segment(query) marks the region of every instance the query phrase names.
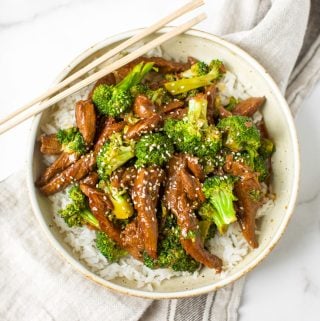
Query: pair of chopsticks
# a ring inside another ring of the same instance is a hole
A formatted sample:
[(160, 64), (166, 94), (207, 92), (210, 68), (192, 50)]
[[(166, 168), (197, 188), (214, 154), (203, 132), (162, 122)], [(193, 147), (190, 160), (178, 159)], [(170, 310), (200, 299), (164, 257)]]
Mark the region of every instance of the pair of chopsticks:
[[(170, 39), (178, 35), (183, 33), (206, 18), (206, 14), (203, 13), (181, 25), (174, 28), (170, 31), (161, 35), (133, 52), (108, 65), (102, 69), (94, 73), (83, 80), (79, 79), (89, 71), (127, 48), (142, 39), (160, 29), (168, 23), (189, 12), (203, 5), (204, 0), (193, 0), (136, 35), (123, 42), (118, 46), (114, 48), (73, 74), (28, 103), (9, 115), (0, 120), (0, 135), (29, 118), (37, 114), (66, 97), (76, 92), (135, 59), (146, 53), (150, 50), (160, 45)], [(58, 93), (57, 92), (69, 85), (75, 80), (79, 80), (77, 83), (66, 89)]]

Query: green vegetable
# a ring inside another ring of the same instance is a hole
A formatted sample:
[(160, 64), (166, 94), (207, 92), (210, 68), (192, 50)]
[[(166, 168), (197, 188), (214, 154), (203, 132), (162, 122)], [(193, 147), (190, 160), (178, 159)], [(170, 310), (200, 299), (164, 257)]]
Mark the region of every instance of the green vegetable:
[(247, 117), (241, 116), (231, 116), (221, 120), (216, 127), (225, 133), (224, 145), (230, 149), (235, 152), (242, 151), (246, 151), (249, 153), (252, 160), (256, 157), (258, 153), (257, 151), (260, 146), (260, 133), (256, 126), (253, 124), (252, 119)]
[(261, 141), (261, 145), (258, 151), (261, 156), (265, 159), (271, 157), (275, 150), (275, 146), (271, 140), (266, 138), (262, 138)]
[(251, 189), (249, 193), (249, 197), (255, 202), (259, 202), (261, 199), (263, 195), (261, 190), (259, 189)]
[(238, 99), (233, 96), (231, 96), (229, 100), (229, 102), (227, 106), (225, 106), (225, 110), (226, 109), (231, 112), (232, 112), (235, 107), (239, 102), (239, 99)]
[(175, 81), (181, 78), (179, 76), (178, 74), (165, 74), (165, 79), (169, 82)]
[[(173, 95), (177, 95), (194, 89), (210, 85), (213, 81), (218, 79), (222, 76), (223, 70), (223, 65), (221, 61), (215, 60), (210, 63), (209, 69), (211, 70), (207, 74), (189, 78), (185, 78), (179, 79), (175, 81), (171, 81), (164, 84), (165, 88)], [(201, 69), (198, 67), (195, 68), (199, 71)], [(201, 72), (203, 72), (203, 68), (202, 70)]]
[(206, 63), (202, 61), (198, 61), (190, 67), (191, 68), (181, 73), (181, 76), (184, 78), (188, 78), (201, 76), (206, 75), (209, 71), (209, 67)]
[(149, 89), (146, 93), (146, 96), (156, 105), (161, 106), (167, 104), (172, 101), (172, 98), (166, 89), (162, 87), (159, 88), (154, 90)]
[(96, 235), (96, 239), (95, 241), (97, 249), (107, 258), (109, 262), (115, 262), (119, 261), (120, 258), (127, 255), (127, 252), (119, 247), (108, 235), (103, 232), (97, 230)]
[(157, 260), (156, 260), (151, 257), (145, 252), (143, 252), (143, 261), (144, 265), (151, 269), (157, 269), (159, 267), (158, 264)]
[(218, 152), (221, 147), (221, 137), (219, 131), (212, 125), (208, 125), (206, 116), (207, 108), (207, 101), (204, 94), (198, 94), (198, 95), (190, 99), (189, 102), (188, 114), (186, 118), (182, 120), (169, 119), (165, 121), (164, 130), (174, 143), (178, 151), (192, 154), (198, 156), (198, 157), (213, 156)]
[(134, 212), (132, 204), (131, 204), (129, 196), (125, 189), (116, 188), (112, 186), (109, 182), (101, 181), (100, 186), (105, 192), (109, 197), (113, 205), (112, 215), (113, 213), (117, 219), (119, 219), (123, 220), (128, 218), (132, 216)]
[(254, 161), (254, 171), (258, 173), (259, 175), (258, 179), (261, 182), (265, 181), (268, 177), (270, 175), (268, 167), (267, 160), (265, 159), (261, 156), (257, 156)]
[(175, 98), (179, 100), (188, 100), (192, 98), (193, 97), (194, 97), (199, 93), (201, 93), (200, 89), (192, 89), (192, 90), (176, 95)]
[(72, 127), (71, 128), (65, 129), (60, 129), (57, 133), (57, 138), (59, 142), (62, 146), (64, 152), (71, 153), (75, 152), (80, 154), (81, 155), (85, 153), (86, 151), (85, 141), (84, 141), (83, 137), (76, 127)]
[(146, 95), (146, 94), (149, 89), (147, 85), (145, 84), (140, 83), (136, 85), (135, 85), (130, 88), (130, 92), (131, 94), (134, 98), (138, 96), (139, 95)]
[(107, 180), (111, 173), (118, 168), (124, 164), (129, 160), (134, 157), (134, 143), (131, 141), (124, 141), (121, 133), (114, 133), (110, 138), (103, 146), (99, 152), (97, 156), (97, 161), (98, 173), (101, 179)]
[(88, 207), (87, 200), (86, 202), (86, 197), (80, 190), (79, 186), (73, 186), (69, 191), (69, 198), (73, 201), (63, 209), (58, 212), (61, 217), (62, 217), (69, 227), (73, 227), (76, 226), (80, 227), (84, 224), (89, 224), (96, 228), (99, 228), (99, 222), (91, 212)]
[(210, 71), (213, 70), (218, 69), (220, 73), (220, 78), (225, 72), (225, 67), (222, 61), (218, 59), (215, 59), (211, 61), (209, 65), (209, 69)]
[(123, 113), (129, 110), (133, 102), (133, 97), (129, 89), (138, 84), (139, 84), (144, 77), (153, 67), (153, 63), (146, 63), (142, 62), (133, 67), (133, 68), (123, 80), (114, 86), (109, 86), (105, 84), (101, 84), (94, 90), (93, 94), (92, 99), (94, 103), (100, 112), (108, 116), (117, 117)]
[(150, 134), (146, 134), (139, 140), (135, 146), (135, 154), (137, 158), (136, 165), (139, 167), (151, 165), (156, 165), (163, 166), (168, 160), (172, 156), (174, 149), (173, 145), (171, 141), (165, 134), (161, 133), (154, 133)]
[(228, 225), (237, 220), (236, 213), (232, 202), (236, 200), (236, 198), (233, 193), (234, 178), (227, 176), (215, 176), (206, 179), (203, 185), (203, 191), (205, 195), (207, 200), (202, 206), (199, 210), (200, 215), (204, 220), (213, 221), (217, 227), (220, 233), (223, 234), (226, 232)]
[(144, 253), (144, 264), (150, 268), (170, 268), (176, 271), (184, 271), (193, 272), (198, 268), (200, 264), (187, 254), (183, 248), (180, 242), (180, 235), (181, 231), (177, 225), (175, 217), (170, 214), (166, 215), (166, 220), (164, 228), (162, 232), (162, 237), (159, 242), (158, 247), (158, 259), (154, 260)]
[(137, 85), (132, 87), (130, 91), (133, 96), (133, 97), (137, 97), (139, 95), (143, 95), (150, 99), (154, 104), (159, 106), (167, 104), (172, 101), (172, 98), (165, 88), (161, 87), (158, 88), (154, 90), (150, 89), (146, 84), (139, 84)]
[(200, 221), (199, 222), (199, 229), (201, 237), (202, 238), (204, 242), (214, 237), (216, 231), (216, 227), (214, 223), (213, 225), (213, 222), (208, 220), (202, 220)]

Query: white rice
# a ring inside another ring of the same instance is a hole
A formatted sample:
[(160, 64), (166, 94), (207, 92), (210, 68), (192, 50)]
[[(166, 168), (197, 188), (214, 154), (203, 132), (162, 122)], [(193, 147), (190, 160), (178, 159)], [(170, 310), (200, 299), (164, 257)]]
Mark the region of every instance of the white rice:
[[(81, 228), (69, 228), (58, 214), (58, 210), (66, 206), (69, 202), (66, 190), (49, 197), (53, 207), (54, 215), (54, 221), (60, 230), (64, 235), (64, 240), (87, 266), (95, 273), (105, 279), (110, 280), (119, 277), (123, 277), (137, 282), (137, 286), (144, 289), (152, 291), (154, 285), (158, 285), (164, 280), (177, 276), (190, 275), (188, 272), (176, 272), (169, 269), (159, 269), (153, 270), (146, 267), (140, 262), (129, 256), (120, 259), (119, 263), (109, 263), (107, 259), (98, 251), (95, 245), (95, 232), (85, 227)], [(214, 238), (208, 241), (207, 246), (210, 252), (220, 257), (223, 261), (223, 272), (214, 276), (217, 278), (223, 278), (235, 266), (252, 250), (243, 237), (238, 222), (230, 225), (225, 235), (216, 234)], [(55, 106), (48, 123), (41, 127), (43, 133), (48, 134), (56, 133), (61, 128), (67, 128), (75, 126), (75, 120), (74, 109), (76, 101), (86, 98), (88, 93), (92, 87), (90, 86), (64, 99)], [(218, 84), (222, 105), (228, 104), (230, 95), (236, 98), (247, 99), (248, 95), (244, 86), (238, 82), (236, 76), (228, 71)], [(274, 206), (273, 201), (269, 200), (257, 213), (257, 217), (260, 218), (270, 211), (270, 208)], [(168, 58), (162, 53), (161, 48), (157, 48), (150, 54), (156, 56), (161, 56)], [(55, 156), (45, 156), (44, 161), (46, 165), (50, 164), (54, 160)], [(199, 277), (200, 271), (196, 271), (191, 275), (195, 278)], [(257, 113), (255, 121), (261, 119), (261, 114)]]

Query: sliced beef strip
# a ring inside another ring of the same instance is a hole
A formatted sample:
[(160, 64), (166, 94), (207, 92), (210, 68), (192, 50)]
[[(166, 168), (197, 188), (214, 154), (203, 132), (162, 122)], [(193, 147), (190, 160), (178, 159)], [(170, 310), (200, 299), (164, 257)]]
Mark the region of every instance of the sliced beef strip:
[(270, 137), (264, 121), (262, 118), (261, 122), (260, 120), (256, 125), (260, 132), (261, 138), (269, 139), (269, 137)]
[(133, 110), (136, 115), (141, 118), (147, 118), (152, 116), (157, 113), (157, 109), (150, 99), (143, 95), (138, 95), (135, 99), (134, 103)]
[(181, 63), (167, 60), (163, 58), (159, 57), (145, 57), (143, 56), (136, 59), (131, 62), (120, 68), (115, 72), (119, 80), (123, 79), (129, 72), (134, 66), (143, 61), (146, 62), (154, 62), (154, 66), (158, 68), (159, 68), (159, 72), (163, 74), (172, 73), (176, 73), (184, 71), (190, 68), (190, 64), (189, 62), (185, 63)]
[[(202, 239), (200, 235), (198, 221), (194, 213), (194, 209), (192, 204), (188, 198), (181, 177), (181, 171), (186, 169), (186, 159), (185, 155), (175, 155), (170, 159), (168, 169), (168, 177), (165, 190), (165, 203), (168, 209), (172, 211), (177, 218), (177, 222), (181, 230), (180, 242), (187, 253), (199, 262), (210, 268), (215, 268), (217, 272), (220, 272), (222, 267), (222, 262), (219, 258), (205, 250)], [(192, 238), (188, 237), (190, 233), (194, 234)]]
[(126, 168), (122, 167), (113, 172), (110, 178), (110, 181), (113, 187), (117, 188), (132, 189), (134, 185), (134, 181), (135, 181), (137, 174), (137, 168), (134, 166), (130, 166)]
[(90, 146), (93, 142), (95, 136), (96, 128), (96, 122), (97, 120), (96, 115), (95, 108), (92, 102), (89, 100), (83, 101), (85, 100), (81, 100), (76, 103), (75, 112), (76, 124), (79, 130), (82, 135), (87, 146)]
[(196, 58), (191, 56), (189, 56), (188, 55), (187, 60), (190, 65), (190, 66), (200, 61)]
[(265, 103), (266, 99), (265, 97), (251, 97), (247, 99), (242, 101), (236, 105), (232, 112), (233, 115), (240, 115), (250, 117), (252, 117), (255, 112)]
[(78, 181), (83, 178), (91, 171), (94, 169), (96, 163), (95, 156), (91, 151), (90, 153), (80, 157), (80, 159), (60, 173), (58, 174), (45, 185), (40, 188), (41, 192), (46, 195), (51, 195), (66, 188), (67, 186), (73, 182)]
[(97, 182), (98, 184), (99, 179), (99, 175), (95, 172), (91, 172), (79, 182), (81, 183), (79, 184), (85, 184), (91, 187), (96, 187)]
[(64, 152), (60, 154), (60, 155), (44, 172), (38, 179), (35, 183), (37, 187), (40, 187), (46, 185), (53, 177), (61, 172), (77, 161), (80, 157), (81, 156), (77, 153), (70, 153)]
[(185, 117), (186, 117), (188, 112), (188, 108), (186, 107), (184, 108), (179, 108), (172, 111), (164, 114), (163, 117), (164, 120), (168, 119), (172, 119), (181, 120)]
[(203, 192), (202, 191), (202, 187), (200, 181), (195, 177), (188, 173), (186, 169), (185, 168), (180, 171), (180, 173), (181, 183), (187, 196), (187, 198), (193, 202), (199, 203), (203, 203), (205, 200), (205, 196)]
[(48, 135), (41, 135), (40, 138), (40, 151), (42, 154), (51, 155), (56, 155), (61, 154), (62, 150), (62, 146), (59, 141), (56, 134), (52, 134)]
[(217, 88), (215, 84), (205, 87), (205, 92), (207, 96), (208, 105), (207, 106), (207, 116), (208, 124), (210, 125), (214, 124), (214, 118), (218, 116), (218, 111), (216, 110), (215, 101), (218, 89), (217, 91)]
[(129, 223), (123, 231), (117, 228), (105, 215), (113, 209), (112, 204), (107, 195), (102, 191), (98, 189), (89, 186), (85, 184), (79, 184), (82, 191), (89, 199), (89, 205), (92, 212), (99, 222), (100, 228), (105, 233), (122, 248), (129, 252), (131, 255), (137, 259), (141, 259), (139, 251), (141, 241), (141, 237), (139, 237), (139, 232), (137, 229), (133, 229), (134, 223)]
[(162, 109), (161, 112), (166, 113), (171, 112), (180, 108), (183, 106), (184, 106), (184, 102), (179, 100), (173, 100), (173, 101), (165, 105), (163, 105), (161, 109)]
[(263, 200), (261, 186), (259, 182), (257, 173), (253, 172), (249, 167), (242, 163), (232, 160), (232, 156), (228, 156), (227, 162), (225, 168), (226, 172), (231, 174), (240, 178), (235, 184), (235, 194), (238, 199), (238, 211), (239, 223), (241, 227), (242, 231), (244, 237), (251, 247), (256, 248), (258, 247), (258, 244), (255, 233), (255, 219), (257, 211), (261, 206)]
[(94, 153), (97, 154), (98, 154), (100, 150), (109, 137), (113, 134), (121, 131), (125, 126), (125, 122), (118, 122), (116, 123), (113, 118), (109, 118), (111, 119), (106, 120), (105, 125), (101, 132), (97, 141), (94, 147)]
[(220, 105), (216, 107), (218, 112), (218, 114), (220, 118), (226, 118), (232, 116), (233, 114), (222, 106), (223, 105)]
[[(187, 199), (185, 195), (181, 195), (178, 199), (177, 207), (181, 210), (176, 214), (178, 223), (182, 231), (180, 238), (181, 243), (186, 252), (191, 256), (197, 261), (201, 263), (210, 268), (214, 268), (218, 273), (221, 272), (222, 266), (222, 260), (216, 256), (205, 250), (204, 246), (203, 241), (200, 235), (198, 221), (192, 209), (188, 203)], [(191, 230), (195, 237), (186, 237)]]
[(186, 158), (187, 162), (187, 166), (188, 168), (194, 176), (200, 180), (201, 182), (204, 181), (205, 177), (205, 176), (202, 165), (199, 163), (199, 159), (197, 157), (189, 155), (187, 155)]
[(134, 218), (133, 221), (126, 225), (125, 229), (122, 231), (120, 237), (121, 237), (121, 241), (123, 245), (133, 257), (139, 260), (143, 259), (142, 258), (142, 254), (144, 250), (144, 239), (140, 230), (137, 218)]
[(89, 206), (93, 215), (96, 217), (99, 222), (100, 228), (105, 233), (114, 241), (121, 246), (120, 230), (106, 217), (106, 214), (112, 210), (112, 204), (107, 195), (102, 191), (85, 184), (80, 184), (80, 188), (83, 193), (88, 197), (89, 201)]
[(145, 250), (149, 256), (155, 259), (157, 258), (158, 225), (157, 216), (156, 218), (157, 205), (159, 197), (159, 191), (164, 178), (164, 171), (159, 167), (155, 166), (151, 166), (147, 168), (140, 168), (137, 172), (137, 174), (132, 192), (132, 197), (135, 208), (138, 214), (138, 224), (144, 240), (144, 246)]
[(125, 127), (125, 122), (115, 123), (113, 119), (106, 120), (105, 126), (100, 135), (97, 142), (94, 147), (94, 151), (82, 156), (74, 163), (55, 176), (49, 181), (42, 186), (40, 190), (46, 195), (50, 195), (62, 190), (74, 181), (78, 181), (85, 177), (95, 168), (96, 164), (96, 156), (106, 140), (114, 133), (120, 131)]
[(136, 123), (132, 125), (128, 126), (128, 129), (124, 135), (125, 139), (137, 139), (142, 135), (151, 132), (155, 131), (161, 128), (162, 122), (162, 117), (158, 114), (154, 114), (154, 115), (148, 118), (142, 119)]
[(186, 70), (190, 68), (190, 63), (189, 61), (185, 63), (176, 62), (171, 60), (167, 60), (163, 58), (159, 57), (152, 57), (148, 59), (150, 62), (154, 62), (154, 65), (159, 68), (159, 71), (164, 74), (171, 73), (178, 73)]

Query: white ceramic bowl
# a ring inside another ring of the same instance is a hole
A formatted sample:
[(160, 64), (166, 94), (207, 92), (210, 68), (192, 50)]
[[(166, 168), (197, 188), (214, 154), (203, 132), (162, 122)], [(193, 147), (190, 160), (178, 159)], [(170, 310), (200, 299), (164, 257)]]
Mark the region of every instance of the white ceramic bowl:
[[(152, 292), (138, 289), (135, 283), (122, 278), (107, 281), (90, 271), (65, 242), (52, 220), (53, 213), (48, 199), (41, 195), (35, 187), (34, 182), (43, 168), (41, 164), (41, 157), (36, 140), (40, 132), (40, 124), (45, 123), (50, 110), (50, 108), (34, 119), (29, 145), (27, 160), (27, 182), (33, 209), (40, 224), (54, 247), (78, 270), (89, 278), (106, 287), (125, 294), (155, 299), (185, 297), (203, 294), (215, 290), (232, 282), (244, 275), (264, 259), (273, 248), (283, 233), (292, 213), (297, 195), (299, 178), (299, 157), (297, 137), (292, 117), (287, 104), (275, 83), (267, 72), (261, 65), (245, 52), (236, 46), (213, 35), (195, 30), (190, 30), (185, 34), (177, 37), (165, 43), (163, 47), (168, 54), (177, 59), (183, 59), (190, 55), (203, 60), (209, 60), (214, 57), (221, 58), (232, 72), (236, 74), (241, 83), (251, 86), (248, 91), (251, 96), (267, 96), (267, 102), (263, 109), (263, 113), (270, 135), (274, 139), (276, 146), (276, 151), (272, 159), (274, 175), (272, 185), (277, 196), (274, 207), (262, 221), (259, 239), (259, 248), (251, 252), (224, 278), (220, 280), (214, 280), (212, 271), (206, 268), (202, 277), (197, 279), (190, 277), (178, 277), (164, 282)], [(111, 37), (86, 50), (64, 69), (56, 81), (60, 81), (96, 57), (139, 31), (134, 30)], [(164, 33), (168, 28), (159, 31)]]

